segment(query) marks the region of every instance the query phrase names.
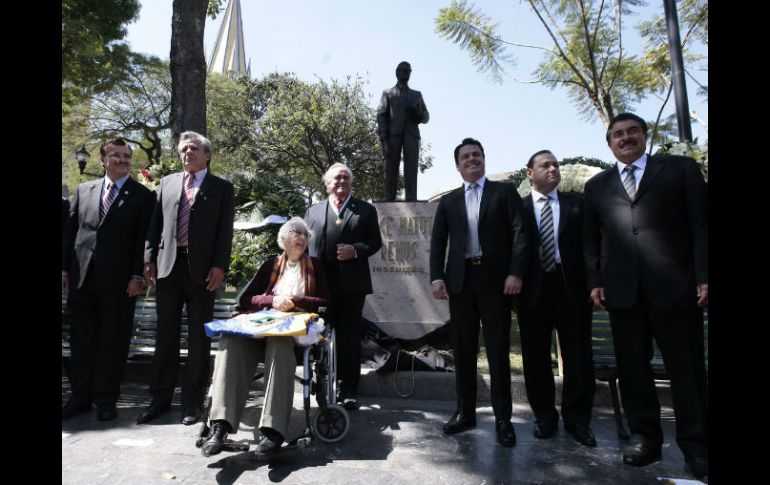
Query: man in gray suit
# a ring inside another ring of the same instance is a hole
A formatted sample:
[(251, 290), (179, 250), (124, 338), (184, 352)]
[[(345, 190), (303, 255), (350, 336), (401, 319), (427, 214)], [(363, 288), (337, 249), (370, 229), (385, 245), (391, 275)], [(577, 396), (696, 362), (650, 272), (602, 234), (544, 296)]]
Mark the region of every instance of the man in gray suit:
[(205, 335), (203, 325), (213, 319), (215, 292), (222, 283), (230, 262), (234, 214), (234, 190), (231, 183), (211, 174), (208, 169), (212, 155), (210, 141), (196, 132), (188, 131), (180, 134), (178, 150), (185, 171), (166, 176), (161, 180), (157, 195), (158, 202), (153, 213), (146, 241), (144, 275), (149, 284), (156, 284), (158, 322), (155, 353), (153, 361), (153, 376), (150, 387), (153, 402), (137, 420), (139, 424), (151, 421), (170, 409), (179, 365), (179, 342), (183, 304), (187, 307), (189, 351), (182, 384), (183, 425), (192, 425), (200, 419), (202, 404), (208, 380), (211, 340)]
[(399, 165), (403, 146), (404, 164), (405, 201), (417, 201), (417, 179), (420, 138), (419, 123), (428, 123), (429, 114), (421, 93), (408, 87), (411, 70), (409, 62), (400, 62), (396, 69), (397, 85), (383, 92), (377, 114), (378, 132), (386, 164), (385, 185), (385, 201), (394, 201), (396, 196)]
[(130, 178), (132, 149), (123, 139), (118, 138), (105, 142), (100, 148), (100, 157), (105, 170), (106, 177), (80, 184), (75, 191), (72, 206), (63, 228), (62, 263), (62, 294), (68, 293), (68, 306), (72, 318), (71, 337), (71, 360), (68, 370), (72, 391), (71, 397), (62, 410), (62, 420), (90, 410), (94, 402), (97, 406), (97, 418), (103, 421), (112, 420), (117, 416), (116, 405), (124, 372), (130, 341), (136, 297), (143, 290), (142, 269), (144, 240), (155, 200), (150, 190)]

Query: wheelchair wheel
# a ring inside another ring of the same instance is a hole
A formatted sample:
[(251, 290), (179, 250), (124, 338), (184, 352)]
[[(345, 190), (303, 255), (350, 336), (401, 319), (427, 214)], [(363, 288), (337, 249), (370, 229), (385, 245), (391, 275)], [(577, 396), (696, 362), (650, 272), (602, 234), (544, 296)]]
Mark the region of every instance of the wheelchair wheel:
[(319, 409), (313, 419), (312, 426), (313, 432), (317, 438), (326, 443), (335, 443), (343, 439), (346, 435), (349, 429), (350, 419), (347, 412), (342, 406), (335, 404), (330, 404), (325, 408)]

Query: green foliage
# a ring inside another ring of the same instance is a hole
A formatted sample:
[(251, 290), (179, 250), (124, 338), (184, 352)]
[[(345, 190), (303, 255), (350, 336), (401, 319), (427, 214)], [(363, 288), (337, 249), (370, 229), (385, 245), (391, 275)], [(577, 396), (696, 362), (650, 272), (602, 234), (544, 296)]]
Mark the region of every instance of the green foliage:
[[(260, 222), (268, 215), (274, 214), (288, 217), (297, 216), (302, 217), (307, 207), (307, 202), (303, 196), (295, 187), (291, 180), (280, 176), (269, 174), (240, 173), (231, 175), (230, 180), (235, 188), (236, 220), (240, 222)], [(227, 285), (241, 287), (253, 276), (261, 263), (269, 257), (281, 253), (276, 241), (279, 225), (271, 224), (259, 229), (256, 233), (236, 230), (233, 243), (230, 269), (226, 277)]]
[(699, 146), (697, 137), (693, 142), (672, 142), (663, 143), (655, 153), (659, 154), (680, 155), (692, 158), (697, 162), (700, 167), (706, 181), (708, 181), (708, 141), (701, 146)]
[(90, 103), (89, 124), (88, 136), (95, 140), (103, 140), (118, 136), (136, 145), (145, 155), (150, 164), (158, 164), (163, 154), (163, 141), (169, 137), (171, 97), (171, 81), (168, 62), (163, 62), (156, 58), (131, 53), (124, 77), (115, 81), (109, 88), (92, 94), (87, 98)]
[(138, 0), (62, 0), (62, 100), (65, 113), (84, 93), (105, 89), (122, 76), (128, 61), (130, 51), (125, 43), (120, 42), (127, 33), (126, 25), (137, 19), (140, 6)]
[[(552, 40), (552, 46), (544, 49), (544, 58), (534, 73), (535, 81), (551, 88), (566, 88), (579, 113), (588, 120), (598, 116), (606, 126), (614, 115), (623, 111), (629, 111), (641, 100), (651, 94), (660, 94), (668, 88), (670, 81), (667, 43), (648, 43), (642, 55), (631, 55), (623, 45), (623, 21), (633, 13), (633, 8), (645, 4), (643, 0), (628, 0), (621, 2), (612, 2), (584, 0), (528, 0), (530, 7)], [(497, 81), (501, 80), (506, 64), (513, 64), (506, 48), (510, 46), (531, 47), (504, 41), (496, 32), (497, 24), (465, 0), (452, 0), (449, 7), (441, 9), (435, 23), (437, 33), (469, 52), (472, 61), (479, 71), (489, 73)], [(703, 0), (683, 0), (682, 24), (692, 24), (692, 35), (707, 44), (707, 2)], [(659, 36), (662, 19), (657, 19), (641, 30), (649, 37)], [(692, 63), (699, 57), (685, 53), (685, 61)]]
[(506, 43), (499, 38), (495, 31), (498, 24), (492, 23), (490, 18), (479, 11), (474, 9), (472, 4), (468, 5), (467, 0), (452, 0), (450, 7), (440, 9), (438, 16), (435, 20), (435, 32), (441, 37), (459, 45), (461, 49), (468, 51), (472, 62), (479, 72), (486, 73), (495, 81), (501, 83), (505, 65), (515, 66), (513, 58), (506, 51)]

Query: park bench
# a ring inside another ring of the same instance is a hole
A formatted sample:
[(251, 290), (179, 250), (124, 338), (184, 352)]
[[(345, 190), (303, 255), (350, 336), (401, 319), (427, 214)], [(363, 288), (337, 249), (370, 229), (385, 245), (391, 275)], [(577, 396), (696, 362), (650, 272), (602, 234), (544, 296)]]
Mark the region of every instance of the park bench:
[[(156, 302), (154, 298), (137, 298), (134, 317), (134, 325), (129, 350), (129, 359), (135, 359), (150, 358), (154, 355), (157, 321)], [(67, 305), (67, 298), (62, 296), (62, 357), (69, 358), (71, 354), (70, 347), (70, 335), (71, 321)], [(223, 319), (230, 318), (237, 303), (234, 299), (216, 299), (214, 310), (214, 319)], [(185, 309), (183, 315), (180, 336), (180, 358), (186, 359), (188, 348), (187, 318)], [(211, 355), (215, 355), (217, 350), (218, 338), (212, 339)]]
[[(621, 406), (618, 388), (618, 377), (609, 316), (606, 311), (595, 311), (592, 317), (592, 350), (596, 378), (601, 381), (608, 382), (610, 390), (618, 437), (624, 440), (629, 439), (629, 435), (623, 423)], [(654, 354), (651, 363), (652, 369), (656, 380), (671, 380), (665, 367), (662, 356), (657, 344), (653, 341)], [(705, 354), (706, 376), (708, 376), (708, 309), (704, 313), (704, 336)]]

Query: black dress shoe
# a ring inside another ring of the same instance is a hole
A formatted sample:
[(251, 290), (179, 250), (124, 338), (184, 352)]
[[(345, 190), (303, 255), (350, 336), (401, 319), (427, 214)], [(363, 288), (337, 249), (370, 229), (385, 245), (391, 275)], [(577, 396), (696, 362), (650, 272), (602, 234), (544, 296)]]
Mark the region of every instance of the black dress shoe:
[(77, 415), (85, 413), (90, 411), (92, 406), (90, 402), (84, 401), (77, 401), (70, 399), (62, 408), (62, 420), (69, 419)]
[(475, 412), (471, 413), (467, 413), (461, 410), (456, 410), (448, 422), (443, 425), (443, 432), (446, 434), (455, 434), (472, 428), (476, 426), (476, 419)]
[(201, 447), (202, 455), (206, 457), (220, 453), (222, 450), (230, 428), (229, 423), (223, 420), (212, 421), (208, 437)]
[(163, 414), (169, 411), (171, 407), (170, 403), (168, 404), (160, 404), (152, 403), (137, 419), (137, 424), (143, 424), (151, 421), (159, 417)]
[(254, 451), (256, 455), (270, 455), (275, 453), (279, 451), (281, 447), (283, 440), (279, 441), (274, 441), (266, 436), (262, 436), (258, 442), (256, 446)]
[(708, 456), (705, 454), (696, 454), (685, 458), (686, 462), (686, 467), (689, 473), (693, 475), (697, 479), (708, 484)]
[(182, 424), (188, 426), (197, 423), (201, 419), (202, 411), (200, 407), (193, 407), (187, 409), (183, 411), (183, 415)]
[(497, 440), (502, 446), (509, 447), (513, 447), (516, 443), (516, 437), (515, 432), (513, 426), (511, 422), (506, 420), (497, 420), (496, 423), (496, 432)]
[(97, 419), (100, 421), (109, 421), (114, 419), (117, 417), (117, 413), (116, 406), (113, 404), (109, 405), (102, 405), (98, 406), (97, 411)]
[(575, 441), (585, 446), (596, 447), (597, 443), (594, 434), (588, 425), (580, 423), (572, 425), (565, 425), (565, 430), (572, 436)]
[(660, 460), (661, 458), (661, 451), (660, 446), (655, 447), (646, 445), (642, 443), (633, 443), (625, 448), (623, 452), (623, 463), (634, 466), (645, 466)]
[(557, 423), (550, 421), (543, 420), (539, 420), (535, 422), (533, 431), (533, 435), (537, 438), (542, 439), (547, 439), (551, 437), (556, 433), (557, 429)]

